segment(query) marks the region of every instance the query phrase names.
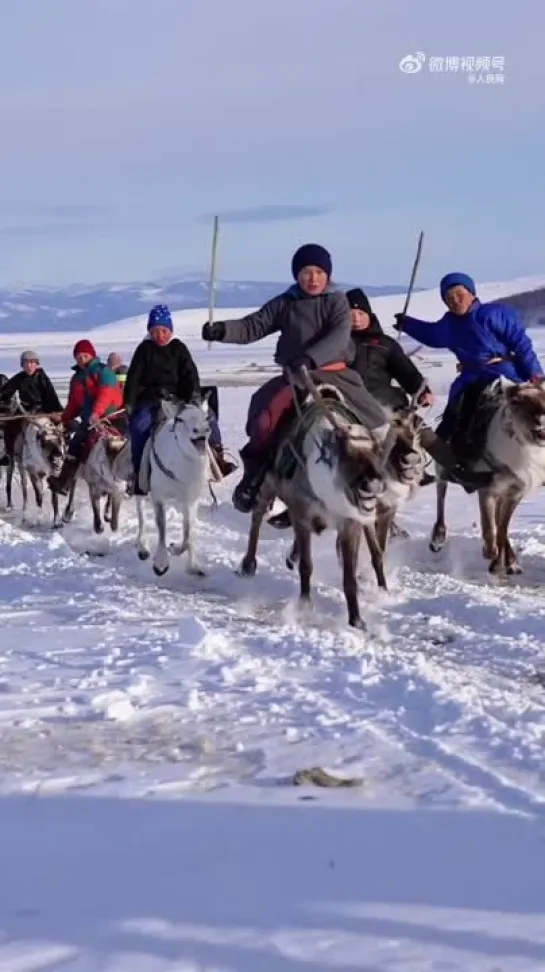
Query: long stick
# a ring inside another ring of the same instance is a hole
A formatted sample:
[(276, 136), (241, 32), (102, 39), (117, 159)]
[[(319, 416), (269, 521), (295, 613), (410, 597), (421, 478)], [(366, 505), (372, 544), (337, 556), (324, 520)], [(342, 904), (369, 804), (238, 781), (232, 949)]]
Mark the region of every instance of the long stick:
[[(215, 304), (216, 272), (217, 248), (219, 229), (219, 218), (216, 214), (214, 218), (210, 273), (209, 288), (209, 323), (213, 324)], [(208, 350), (211, 350), (211, 342), (208, 342)]]
[[(424, 236), (424, 231), (422, 230), (419, 235), (416, 254), (413, 264), (411, 276), (402, 313), (405, 315), (407, 313), (414, 285), (422, 251)], [(398, 333), (398, 341), (400, 341), (402, 333), (402, 327)]]

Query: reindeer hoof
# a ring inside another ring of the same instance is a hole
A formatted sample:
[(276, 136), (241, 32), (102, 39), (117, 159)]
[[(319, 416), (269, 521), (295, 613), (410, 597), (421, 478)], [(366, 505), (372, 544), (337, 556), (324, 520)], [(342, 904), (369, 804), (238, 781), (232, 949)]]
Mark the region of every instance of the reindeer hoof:
[(255, 575), (257, 570), (257, 561), (255, 558), (251, 559), (247, 559), (245, 558), (236, 572), (240, 576), (246, 576), (250, 577)]
[(512, 576), (517, 576), (523, 574), (523, 569), (517, 562), (508, 566), (506, 571), (507, 575)]
[(360, 616), (357, 616), (349, 619), (349, 625), (350, 627), (360, 631), (367, 631), (367, 626), (363, 620)]
[(187, 544), (179, 544), (171, 543), (169, 546), (169, 551), (171, 555), (176, 556), (181, 556), (188, 550)]
[(187, 573), (192, 576), (199, 577), (203, 578), (207, 576), (206, 571), (200, 567), (196, 566), (187, 566)]
[(64, 524), (66, 524), (70, 523), (73, 519), (74, 515), (74, 511), (68, 511), (63, 514), (62, 520)]
[(138, 558), (142, 561), (146, 561), (150, 556), (150, 551), (146, 550), (138, 550)]
[(489, 566), (489, 573), (497, 575), (503, 572), (503, 565), (500, 559), (494, 559)]
[(430, 540), (429, 547), (430, 551), (434, 553), (439, 553), (443, 548), (445, 541), (445, 537), (435, 537)]
[(169, 568), (169, 566), (168, 565), (163, 568), (159, 568), (154, 563), (153, 568), (153, 570), (156, 575), (156, 576), (160, 577), (164, 576), (167, 572)]

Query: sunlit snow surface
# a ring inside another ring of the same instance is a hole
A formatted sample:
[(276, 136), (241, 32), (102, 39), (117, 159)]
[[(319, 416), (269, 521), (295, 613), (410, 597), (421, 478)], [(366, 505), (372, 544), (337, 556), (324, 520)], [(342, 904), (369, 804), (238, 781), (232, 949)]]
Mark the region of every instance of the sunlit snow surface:
[[(135, 554), (136, 517), (132, 502), (124, 504), (119, 536), (94, 539), (83, 486), (74, 523), (57, 534), (48, 529), (48, 514), (29, 528), (17, 513), (0, 518), (0, 863), (0, 972), (228, 972), (285, 972), (357, 969), (366, 972), (531, 972), (545, 969), (545, 885), (543, 748), (545, 735), (545, 529), (541, 494), (523, 504), (512, 527), (526, 573), (499, 581), (488, 576), (476, 528), (477, 502), (454, 487), (448, 497), (449, 541), (439, 557), (427, 550), (436, 494), (428, 486), (400, 518), (411, 539), (393, 541), (388, 554), (389, 594), (380, 597), (365, 559), (362, 597), (369, 630), (366, 636), (349, 631), (331, 535), (315, 541), (315, 616), (301, 620), (296, 611), (297, 579), (283, 566), (290, 536), (264, 528), (257, 577), (243, 580), (234, 573), (244, 548), (248, 520), (229, 503), (235, 478), (218, 489), (218, 508), (204, 497), (197, 536), (207, 579), (189, 578), (182, 557), (161, 581)], [(314, 765), (365, 780), (362, 790), (313, 790), (289, 785), (293, 771)], [(213, 372), (271, 360), (271, 341), (267, 347), (199, 350), (199, 365)], [(223, 434), (229, 447), (240, 448), (250, 387), (220, 392)], [(442, 397), (454, 373), (444, 354), (426, 351), (419, 364)], [(133, 347), (143, 326), (131, 323), (95, 336), (102, 352)], [(64, 349), (43, 338), (39, 348), (51, 373), (67, 373), (71, 338)], [(413, 311), (431, 319), (442, 312), (429, 296), (416, 295)], [(197, 347), (202, 311), (186, 323), (191, 345)], [(400, 307), (395, 297), (376, 307), (384, 322)], [(181, 519), (174, 510), (169, 516), (169, 539), (179, 539)], [(0, 362), (7, 369), (8, 338), (1, 339)], [(545, 335), (533, 333), (539, 351), (545, 355)], [(18, 335), (16, 349), (37, 342)]]

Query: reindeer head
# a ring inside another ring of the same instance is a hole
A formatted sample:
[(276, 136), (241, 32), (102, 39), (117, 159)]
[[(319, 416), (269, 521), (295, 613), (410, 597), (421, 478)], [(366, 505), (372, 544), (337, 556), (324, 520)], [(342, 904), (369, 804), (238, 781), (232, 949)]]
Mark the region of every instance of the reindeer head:
[(515, 432), (524, 440), (532, 444), (545, 447), (545, 382), (539, 383), (528, 383), (512, 385), (506, 389), (506, 401)]
[(204, 455), (206, 451), (206, 446), (210, 431), (209, 421), (204, 409), (198, 404), (190, 403), (180, 405), (174, 421), (175, 430), (179, 425), (184, 430), (191, 444), (198, 453)]
[(37, 460), (36, 449), (39, 453), (39, 457), (49, 465), (54, 476), (60, 473), (66, 453), (66, 442), (62, 426), (55, 425), (50, 419), (37, 417), (30, 422), (26, 436), (31, 458)]
[(394, 473), (396, 480), (405, 485), (410, 485), (420, 480), (425, 462), (425, 456), (420, 443), (420, 436), (421, 420), (415, 410), (398, 411), (392, 418), (391, 427), (392, 434), (395, 438), (388, 460), (389, 469)]
[(383, 449), (366, 427), (354, 424), (347, 424), (336, 429), (332, 434), (335, 440), (340, 484), (344, 487), (351, 502), (366, 514), (373, 514), (377, 497), (385, 491), (385, 484), (382, 471)]

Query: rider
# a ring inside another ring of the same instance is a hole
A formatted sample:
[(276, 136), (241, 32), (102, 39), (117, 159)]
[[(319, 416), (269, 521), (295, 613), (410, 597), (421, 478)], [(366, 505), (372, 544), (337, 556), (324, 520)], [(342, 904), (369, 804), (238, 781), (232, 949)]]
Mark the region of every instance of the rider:
[(111, 352), (108, 356), (106, 364), (108, 368), (112, 370), (116, 375), (119, 382), (123, 387), (126, 381), (126, 376), (128, 372), (128, 366), (123, 363), (121, 355), (117, 352)]
[(401, 347), (399, 342), (384, 332), (377, 317), (373, 312), (368, 297), (361, 288), (354, 288), (346, 293), (351, 310), (351, 334), (353, 355), (352, 366), (360, 375), (370, 393), (383, 405), (394, 410), (406, 410), (410, 404), (410, 397), (418, 395), (417, 404), (421, 406), (433, 406), (435, 399), (424, 377)]
[(470, 462), (475, 458), (482, 444), (464, 436), (483, 390), (501, 376), (518, 383), (543, 380), (543, 371), (532, 344), (515, 310), (501, 303), (481, 303), (476, 295), (476, 284), (468, 274), (455, 272), (447, 274), (440, 282), (440, 294), (449, 311), (437, 322), (426, 322), (401, 314), (396, 314), (397, 323), (395, 327), (426, 346), (437, 348), (446, 348), (453, 352), (458, 360), (458, 375), (450, 388), (447, 406), (437, 432), (442, 441), (447, 442), (455, 437), (456, 441), (452, 443), (461, 461)]
[(242, 344), (252, 343), (280, 331), (274, 360), (283, 370), (283, 374), (273, 377), (252, 396), (246, 430), (250, 440), (240, 452), (244, 465), (244, 474), (233, 495), (233, 503), (240, 512), (249, 512), (253, 507), (270, 464), (284, 419), (291, 411), (294, 400), (292, 381), (295, 388), (301, 387), (300, 367), (306, 366), (316, 380), (334, 384), (360, 413), (367, 426), (383, 438), (389, 423), (381, 407), (366, 390), (359, 375), (346, 365), (350, 342), (350, 316), (348, 303), (344, 294), (335, 290), (331, 285), (332, 263), (330, 254), (319, 244), (306, 244), (298, 249), (292, 260), (292, 273), (296, 283), (255, 312), (240, 319), (205, 324), (202, 333), (203, 340)]
[[(66, 407), (59, 417), (65, 427), (79, 418), (81, 423), (70, 442), (64, 464), (59, 475), (50, 477), (48, 481), (52, 491), (63, 495), (67, 495), (75, 479), (80, 464), (83, 460), (89, 434), (96, 423), (107, 416), (120, 411), (123, 407), (123, 398), (121, 389), (114, 373), (98, 357), (94, 346), (89, 339), (81, 339), (74, 345), (73, 353), (76, 363), (70, 386), (68, 402)], [(112, 422), (113, 425), (121, 430), (123, 422)]]
[[(26, 350), (21, 355), (20, 360), (21, 370), (5, 383), (0, 389), (0, 406), (7, 406), (16, 394), (18, 398), (14, 404), (15, 408), (12, 414), (21, 414), (25, 412), (35, 413), (58, 413), (62, 408), (53, 384), (40, 365), (39, 356), (34, 350)], [(22, 429), (22, 422), (16, 421), (11, 421), (4, 424), (4, 435), (5, 457), (0, 461), (0, 465), (8, 465), (13, 456), (16, 440)]]
[[(169, 308), (165, 305), (157, 305), (151, 309), (148, 318), (148, 335), (137, 347), (129, 367), (124, 392), (124, 402), (130, 417), (131, 448), (134, 472), (134, 482), (133, 493), (143, 495), (138, 479), (144, 449), (151, 433), (159, 403), (165, 394), (169, 394), (184, 402), (196, 401), (201, 403), (200, 385), (197, 367), (186, 345), (179, 339), (173, 336), (173, 322)], [(214, 417), (210, 414), (211, 436), (211, 447), (223, 475), (228, 475), (234, 467), (223, 458), (223, 450), (218, 446)]]

